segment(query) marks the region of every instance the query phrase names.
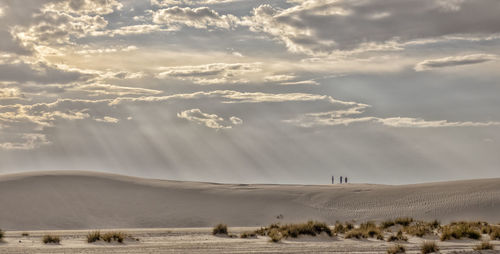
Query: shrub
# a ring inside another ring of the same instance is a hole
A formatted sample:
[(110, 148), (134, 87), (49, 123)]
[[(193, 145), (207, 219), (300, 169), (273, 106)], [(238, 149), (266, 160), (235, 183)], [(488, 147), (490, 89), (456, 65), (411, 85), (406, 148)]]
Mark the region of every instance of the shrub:
[(433, 223), (417, 222), (413, 224), (405, 227), (404, 226), (404, 230), (407, 234), (420, 237), (424, 236), (424, 235), (433, 233), (434, 226)]
[(222, 235), (228, 235), (228, 232), (227, 225), (223, 224), (220, 224), (216, 225), (213, 229), (212, 234), (215, 235), (221, 234)]
[(5, 234), (4, 231), (3, 232), (0, 228), (0, 242), (2, 240)]
[(465, 222), (460, 222), (456, 223), (453, 223), (447, 226), (443, 227), (441, 237), (441, 241), (449, 240), (452, 238), (458, 239), (465, 238), (476, 239), (476, 240), (481, 238), (481, 234), (477, 228), (478, 227), (477, 225)]
[(402, 231), (401, 230), (395, 235), (391, 235), (388, 239), (387, 241), (389, 242), (394, 241), (408, 241), (408, 238), (405, 236), (404, 236)]
[(413, 222), (413, 218), (409, 217), (399, 217), (401, 218), (396, 218), (394, 221), (395, 224), (398, 224), (404, 226), (408, 226)]
[(473, 248), (476, 250), (494, 250), (494, 246), (487, 241), (484, 241), (480, 244), (475, 246), (477, 247)]
[(253, 238), (257, 236), (256, 232), (244, 232), (240, 234), (240, 238)]
[(388, 220), (383, 222), (382, 222), (380, 226), (381, 228), (386, 229), (390, 227), (395, 225), (394, 221), (392, 220)]
[(24, 232), (20, 235), (24, 237), (29, 236), (29, 233), (25, 232)]
[(100, 231), (92, 231), (94, 232), (89, 232), (87, 235), (87, 242), (90, 243), (91, 243), (101, 240), (101, 235)]
[(272, 230), (277, 230), (280, 232), (281, 236), (286, 238), (291, 237), (295, 238), (301, 235), (309, 235), (314, 236), (319, 235), (324, 232), (329, 236), (334, 236), (331, 230), (325, 223), (313, 221), (306, 222), (308, 223), (292, 224), (283, 225), (277, 224), (272, 224), (268, 227), (259, 229), (255, 231), (255, 234), (264, 235), (269, 235)]
[(58, 236), (48, 235), (44, 235), (42, 239), (43, 243), (46, 244), (59, 244), (60, 242), (60, 238)]
[(500, 240), (500, 227), (498, 226), (494, 226), (496, 227), (492, 227), (490, 233), (489, 233), (491, 240)]
[(422, 254), (426, 254), (435, 252), (439, 251), (439, 247), (437, 245), (434, 241), (427, 241), (423, 243), (422, 242), (421, 248), (421, 252)]
[(263, 227), (261, 227), (261, 228), (254, 231), (255, 234), (262, 236), (266, 236), (267, 234), (267, 228)]
[(387, 251), (388, 254), (395, 254), (402, 253), (406, 253), (406, 251), (405, 247), (399, 244), (398, 244), (396, 245), (395, 245), (389, 248)]
[(358, 229), (352, 229), (345, 234), (345, 238), (347, 239), (352, 238), (360, 239), (364, 238), (368, 238), (368, 236), (365, 231)]
[(281, 241), (281, 240), (283, 237), (282, 233), (278, 230), (278, 229), (274, 228), (273, 229), (272, 228), (268, 234), (271, 239), (269, 240), (272, 242), (277, 242)]
[(337, 234), (344, 234), (347, 230), (345, 226), (341, 223), (340, 222), (336, 222), (334, 229), (334, 233)]
[(121, 232), (108, 232), (103, 234), (99, 237), (104, 241), (105, 241), (109, 243), (112, 241), (117, 241), (115, 242), (123, 243), (124, 239), (126, 238), (126, 234), (125, 234)]

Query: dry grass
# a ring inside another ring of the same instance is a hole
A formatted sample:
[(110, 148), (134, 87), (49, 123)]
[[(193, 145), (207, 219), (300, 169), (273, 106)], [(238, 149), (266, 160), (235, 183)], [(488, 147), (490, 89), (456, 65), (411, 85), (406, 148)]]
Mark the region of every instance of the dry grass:
[(390, 227), (395, 225), (395, 222), (392, 220), (387, 220), (383, 222), (380, 225), (380, 226), (382, 229), (386, 229)]
[(228, 235), (228, 230), (227, 225), (223, 224), (220, 224), (216, 225), (213, 229), (212, 234), (215, 235)]
[(273, 242), (279, 242), (283, 239), (283, 235), (278, 229), (274, 228), (269, 231), (268, 236), (270, 237), (270, 241)]
[(395, 245), (389, 248), (387, 251), (388, 254), (393, 254), (406, 253), (406, 251), (405, 247), (399, 244)]
[(122, 232), (108, 232), (101, 235), (101, 239), (106, 242), (111, 243), (109, 242), (115, 241), (119, 243), (123, 243), (124, 239), (126, 238), (126, 234)]
[(500, 226), (491, 226), (490, 232), (488, 233), (490, 237), (491, 240), (500, 240)]
[(396, 218), (394, 221), (394, 223), (402, 226), (408, 226), (414, 221), (413, 218), (409, 217), (399, 217), (401, 218)]
[(399, 230), (396, 235), (391, 235), (388, 239), (387, 241), (389, 242), (396, 241), (406, 241), (404, 242), (408, 241), (408, 238), (405, 236), (404, 236), (402, 231), (400, 230)]
[(434, 233), (434, 229), (436, 229), (440, 226), (438, 222), (429, 222), (431, 223), (419, 221), (414, 223), (413, 223), (403, 228), (404, 232), (408, 234), (413, 236), (422, 237), (425, 235)]
[(46, 244), (58, 244), (60, 243), (60, 239), (59, 236), (48, 235), (44, 235), (42, 239), (43, 243)]
[(434, 241), (427, 241), (423, 243), (422, 242), (421, 248), (421, 252), (422, 254), (426, 254), (435, 252), (439, 251), (439, 247), (437, 245)]
[(5, 234), (4, 231), (3, 232), (0, 228), (0, 241), (2, 241)]
[(483, 242), (477, 245), (474, 249), (477, 250), (494, 250), (494, 246), (490, 243), (487, 241), (483, 241)]
[(375, 237), (380, 240), (383, 240), (383, 236), (382, 233), (378, 227), (372, 222), (368, 222), (360, 224), (359, 228), (352, 229), (345, 234), (345, 238), (354, 238), (358, 239), (367, 238), (375, 238)]
[(25, 232), (24, 232), (20, 235), (24, 237), (30, 236), (29, 235), (29, 233)]
[(92, 231), (94, 232), (89, 232), (87, 235), (87, 242), (90, 243), (91, 243), (101, 240), (101, 235), (100, 231)]
[(343, 234), (350, 230), (354, 229), (354, 225), (353, 224), (348, 222), (344, 223), (344, 224), (337, 221), (334, 228), (334, 233), (337, 234)]
[(257, 237), (257, 233), (256, 232), (252, 232), (246, 231), (248, 232), (244, 232), (240, 234), (240, 238), (253, 238)]
[(481, 234), (479, 230), (481, 226), (482, 225), (475, 222), (455, 222), (443, 227), (440, 239), (443, 241), (453, 239), (451, 238), (458, 239), (464, 238), (477, 239), (475, 240), (481, 239)]

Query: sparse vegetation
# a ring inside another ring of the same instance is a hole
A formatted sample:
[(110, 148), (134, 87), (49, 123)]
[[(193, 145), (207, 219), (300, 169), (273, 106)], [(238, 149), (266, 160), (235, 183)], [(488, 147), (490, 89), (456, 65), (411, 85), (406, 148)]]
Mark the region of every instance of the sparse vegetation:
[(278, 223), (271, 224), (270, 226), (261, 228), (253, 232), (258, 235), (271, 237), (271, 241), (275, 242), (281, 240), (282, 238), (286, 238), (290, 237), (295, 238), (301, 235), (305, 235), (316, 236), (325, 233), (329, 236), (333, 236), (332, 230), (324, 223), (314, 221), (310, 221), (306, 223), (292, 224), (281, 225)]
[(257, 233), (255, 232), (244, 232), (240, 234), (240, 238), (255, 238), (257, 235)]
[(58, 236), (48, 235), (44, 235), (42, 239), (43, 243), (46, 244), (59, 244), (60, 242), (60, 238)]
[(120, 242), (118, 243), (123, 243), (124, 239), (126, 238), (126, 234), (125, 234), (122, 232), (109, 232), (102, 234), (101, 237), (102, 240), (109, 243), (113, 241)]
[(282, 240), (283, 236), (281, 232), (278, 229), (274, 228), (269, 231), (268, 236), (270, 237), (270, 241), (273, 242), (280, 242)]
[(103, 234), (102, 235), (100, 231), (92, 231), (87, 234), (87, 242), (89, 243), (93, 243), (101, 240), (110, 243), (114, 241), (119, 243), (123, 243), (123, 242), (127, 237), (126, 233), (116, 231), (108, 232)]
[(380, 224), (380, 226), (382, 229), (386, 229), (390, 227), (395, 225), (395, 222), (392, 220), (388, 220), (383, 222)]
[(426, 254), (435, 252), (439, 251), (439, 247), (437, 245), (434, 241), (427, 241), (423, 243), (422, 242), (421, 248), (421, 252), (422, 254)]
[(483, 241), (483, 242), (477, 245), (474, 249), (477, 250), (494, 250), (494, 246), (490, 243), (487, 241)]
[(491, 226), (491, 228), (489, 234), (491, 240), (500, 240), (500, 226)]
[(389, 248), (387, 251), (388, 254), (393, 254), (406, 253), (406, 250), (404, 246), (399, 244), (395, 245)]
[(383, 241), (383, 237), (382, 233), (378, 227), (372, 222), (368, 222), (360, 224), (359, 228), (356, 228), (352, 229), (346, 233), (345, 238), (357, 238), (355, 239), (367, 238), (371, 237), (372, 238), (376, 238)]
[(418, 221), (407, 226), (405, 226), (403, 230), (408, 234), (413, 236), (422, 237), (427, 234), (432, 234), (434, 230), (435, 226), (434, 222), (429, 223), (425, 222)]
[(87, 242), (90, 243), (91, 243), (101, 240), (101, 235), (100, 231), (92, 231), (87, 234)]
[(3, 232), (0, 228), (0, 241), (3, 240), (4, 234), (5, 236), (4, 230)]
[(215, 235), (228, 235), (228, 232), (227, 225), (223, 224), (220, 224), (216, 225), (213, 229), (212, 234)]
[(389, 242), (396, 241), (408, 241), (408, 238), (405, 236), (404, 236), (402, 231), (400, 230), (399, 230), (396, 235), (391, 235), (388, 239), (387, 241)]
[(334, 233), (337, 234), (343, 234), (350, 230), (352, 230), (354, 227), (355, 226), (351, 223), (347, 222), (344, 224), (341, 223), (337, 221), (334, 228)]
[(472, 222), (455, 222), (443, 227), (442, 229), (441, 238), (440, 236), (441, 241), (449, 240), (453, 238), (456, 239), (466, 238), (475, 239), (477, 240), (481, 238), (481, 234), (478, 228), (482, 225)]
[(29, 233), (25, 232), (24, 232), (20, 235), (24, 237), (29, 236)]
[(401, 218), (396, 218), (394, 221), (395, 224), (398, 224), (402, 226), (408, 226), (414, 221), (413, 218), (409, 217), (399, 217)]

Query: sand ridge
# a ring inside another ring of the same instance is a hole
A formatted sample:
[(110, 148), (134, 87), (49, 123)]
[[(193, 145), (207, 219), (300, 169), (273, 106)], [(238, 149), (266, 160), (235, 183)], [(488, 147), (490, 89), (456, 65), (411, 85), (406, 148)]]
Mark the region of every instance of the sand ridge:
[[(322, 185), (283, 185), (223, 184), (188, 182), (147, 179), (102, 173), (75, 171), (53, 171), (16, 174), (0, 176), (0, 228), (8, 230), (81, 229), (116, 228), (204, 227), (210, 227), (217, 223), (222, 222), (232, 226), (262, 226), (276, 221), (289, 222), (297, 222), (312, 219), (319, 220), (332, 224), (337, 220), (354, 220), (358, 221), (379, 220), (401, 216), (409, 216), (420, 219), (436, 219), (446, 222), (454, 220), (482, 220), (498, 223), (500, 219), (500, 179), (488, 179), (391, 186), (366, 184)], [(284, 219), (276, 219), (281, 214)]]

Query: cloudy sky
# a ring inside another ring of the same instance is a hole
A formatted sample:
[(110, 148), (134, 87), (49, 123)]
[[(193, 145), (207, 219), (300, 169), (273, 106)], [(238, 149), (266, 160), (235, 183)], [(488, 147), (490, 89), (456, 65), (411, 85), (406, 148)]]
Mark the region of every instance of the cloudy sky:
[(355, 182), (388, 183), (392, 184), (474, 178), (500, 177), (500, 1), (494, 0), (110, 0), (0, 0), (0, 173), (46, 170), (93, 170), (148, 177), (201, 181), (260, 183), (328, 183), (332, 174), (348, 176)]

